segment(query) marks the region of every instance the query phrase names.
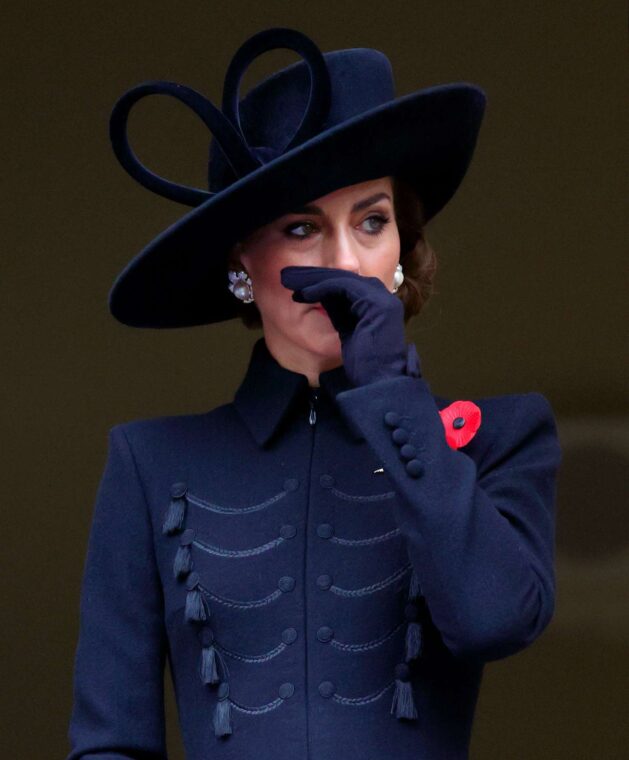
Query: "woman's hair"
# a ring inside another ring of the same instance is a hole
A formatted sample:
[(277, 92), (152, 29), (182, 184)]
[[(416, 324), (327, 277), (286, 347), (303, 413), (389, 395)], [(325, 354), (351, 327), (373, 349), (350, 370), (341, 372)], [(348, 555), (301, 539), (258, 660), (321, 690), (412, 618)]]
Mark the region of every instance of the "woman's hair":
[[(426, 240), (424, 234), (424, 210), (420, 199), (416, 192), (404, 179), (393, 176), (393, 203), (395, 216), (400, 238), (400, 262), (403, 268), (404, 280), (397, 292), (404, 305), (404, 323), (408, 322), (412, 317), (419, 314), (432, 293), (437, 264), (436, 255)], [(238, 314), (245, 326), (251, 329), (262, 327), (261, 316), (255, 302), (247, 303), (239, 301), (236, 306)]]

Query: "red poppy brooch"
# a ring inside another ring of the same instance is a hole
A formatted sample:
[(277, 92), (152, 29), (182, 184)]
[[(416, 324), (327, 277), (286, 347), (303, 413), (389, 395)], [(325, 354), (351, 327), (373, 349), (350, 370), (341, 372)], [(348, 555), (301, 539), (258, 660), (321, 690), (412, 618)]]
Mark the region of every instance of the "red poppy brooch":
[(457, 400), (438, 412), (440, 416), (445, 429), (446, 441), (450, 447), (455, 449), (464, 446), (473, 438), (480, 426), (481, 422), (481, 411), (479, 407), (471, 401), (461, 400)]

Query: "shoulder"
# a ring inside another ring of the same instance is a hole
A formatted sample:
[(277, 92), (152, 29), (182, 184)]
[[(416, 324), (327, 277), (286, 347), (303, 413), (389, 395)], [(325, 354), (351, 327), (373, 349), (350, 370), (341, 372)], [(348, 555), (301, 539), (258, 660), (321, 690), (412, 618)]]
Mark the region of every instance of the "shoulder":
[(480, 408), (483, 422), (495, 430), (508, 430), (521, 421), (554, 420), (554, 412), (548, 398), (541, 393), (536, 391), (506, 394), (462, 399), (448, 398), (433, 393), (433, 397), (440, 411), (456, 401), (463, 400), (470, 401)]
[(233, 424), (234, 412), (232, 403), (226, 403), (205, 412), (137, 418), (116, 423), (108, 429), (111, 439), (124, 441), (133, 451), (146, 451), (150, 449), (169, 449), (173, 450), (194, 445), (195, 441), (208, 440), (227, 426)]
[(432, 394), (439, 411), (458, 400), (472, 401), (479, 409), (481, 414), (481, 424), (475, 436), (460, 450), (475, 459), (479, 465), (488, 468), (501, 464), (514, 457), (525, 459), (529, 456), (537, 458), (549, 458), (558, 463), (561, 457), (555, 414), (549, 399), (538, 391), (506, 394), (465, 399), (454, 399)]

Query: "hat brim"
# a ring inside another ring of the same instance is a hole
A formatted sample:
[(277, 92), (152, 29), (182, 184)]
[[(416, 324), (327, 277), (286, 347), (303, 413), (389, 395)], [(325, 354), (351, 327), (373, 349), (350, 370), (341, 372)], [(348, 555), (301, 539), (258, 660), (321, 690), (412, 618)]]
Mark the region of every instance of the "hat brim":
[(128, 263), (115, 280), (109, 294), (109, 311), (118, 321), (133, 327), (162, 328), (188, 327), (224, 321), (237, 316), (237, 301), (227, 287), (227, 254), (237, 240), (297, 207), (345, 186), (385, 176), (398, 176), (407, 180), (422, 199), (427, 221), (436, 215), (454, 195), (466, 172), (476, 145), (486, 101), (484, 90), (467, 82), (434, 86), (397, 98), (350, 119), (319, 134), (245, 176), (190, 211), (156, 237)]

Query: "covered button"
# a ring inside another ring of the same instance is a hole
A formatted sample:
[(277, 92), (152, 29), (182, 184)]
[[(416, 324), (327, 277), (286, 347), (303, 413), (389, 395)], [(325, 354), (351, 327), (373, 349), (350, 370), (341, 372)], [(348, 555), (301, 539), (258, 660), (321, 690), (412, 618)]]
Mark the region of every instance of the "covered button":
[(395, 668), (395, 678), (402, 681), (408, 681), (410, 677), (410, 671), (409, 666), (405, 663), (398, 663)]
[(229, 683), (223, 680), (219, 685), (217, 692), (218, 699), (222, 700), (227, 698), (229, 695)]
[(213, 631), (209, 626), (205, 626), (201, 631), (201, 639), (203, 647), (208, 647), (212, 645), (214, 641), (214, 635)]
[(397, 427), (400, 421), (400, 417), (398, 413), (391, 411), (387, 411), (384, 416), (384, 421), (388, 426), (393, 427)]
[(187, 484), (184, 482), (177, 482), (172, 484), (170, 489), (170, 493), (173, 498), (180, 498), (184, 496), (187, 490)]
[(322, 697), (327, 698), (331, 697), (335, 691), (335, 686), (333, 682), (329, 681), (322, 681), (318, 687), (319, 692)]
[(280, 536), (285, 539), (289, 539), (293, 538), (296, 534), (296, 527), (290, 524), (286, 524), (281, 527)]
[(328, 523), (322, 523), (317, 526), (317, 535), (322, 538), (326, 539), (330, 538), (333, 534), (333, 526)]
[(332, 584), (332, 580), (330, 574), (322, 574), (318, 576), (316, 581), (319, 588), (326, 590), (329, 589)]
[(409, 443), (403, 445), (400, 449), (400, 455), (402, 459), (410, 460), (416, 456), (417, 452), (416, 447)]
[(189, 590), (194, 589), (198, 585), (200, 581), (200, 577), (197, 571), (192, 571), (188, 576), (186, 581), (186, 585)]
[(278, 582), (278, 586), (282, 592), (288, 592), (292, 591), (295, 587), (295, 579), (290, 576), (282, 576)]
[(398, 427), (393, 430), (391, 436), (395, 443), (399, 445), (405, 444), (409, 439), (409, 432), (404, 428)]
[(331, 488), (334, 484), (334, 479), (331, 475), (327, 474), (322, 474), (319, 479), (320, 485), (325, 488)]
[(295, 687), (291, 682), (285, 682), (280, 685), (279, 690), (279, 695), (282, 699), (286, 699), (291, 697), (294, 693)]
[(321, 626), (317, 631), (317, 639), (322, 642), (326, 643), (330, 641), (333, 637), (334, 633), (332, 629), (328, 626)]
[(416, 605), (412, 603), (408, 603), (405, 607), (405, 615), (406, 619), (410, 621), (414, 621), (418, 619), (419, 615), (418, 609)]
[(284, 481), (284, 490), (288, 491), (292, 491), (297, 490), (299, 483), (298, 479), (294, 478), (289, 478)]
[(183, 546), (187, 546), (193, 543), (195, 536), (195, 532), (193, 528), (188, 528), (184, 530), (180, 537), (180, 544)]
[(406, 464), (406, 469), (409, 475), (416, 478), (422, 475), (424, 471), (424, 467), (418, 459), (410, 459)]
[(293, 644), (297, 637), (297, 632), (294, 627), (290, 627), (285, 629), (282, 633), (282, 641), (287, 644)]

